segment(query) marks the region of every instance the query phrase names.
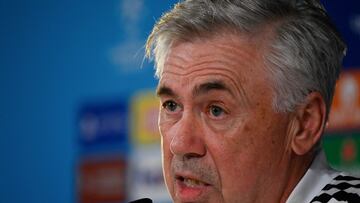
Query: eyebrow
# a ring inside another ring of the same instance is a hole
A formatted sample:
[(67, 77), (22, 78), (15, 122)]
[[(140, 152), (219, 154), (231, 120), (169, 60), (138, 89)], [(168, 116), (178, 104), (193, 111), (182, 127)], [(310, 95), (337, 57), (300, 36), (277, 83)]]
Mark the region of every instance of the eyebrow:
[(157, 91), (156, 89), (156, 94), (158, 97), (163, 96), (174, 96), (176, 95), (174, 91), (170, 88), (166, 86), (158, 86)]
[(206, 83), (201, 84), (198, 86), (196, 86), (193, 92), (194, 97), (195, 96), (200, 94), (206, 94), (211, 91), (216, 90), (226, 91), (233, 95), (231, 90), (224, 82), (217, 80), (213, 80), (215, 81), (204, 82)]
[[(218, 80), (216, 80), (212, 81), (206, 82), (195, 87), (192, 94), (193, 94), (194, 97), (198, 95), (205, 94), (206, 94), (211, 91), (216, 90), (220, 90), (229, 92), (232, 96), (233, 94), (230, 88), (223, 82)], [(178, 95), (170, 88), (165, 85), (164, 85), (157, 87), (156, 93), (158, 97), (163, 96), (167, 96), (174, 97)]]

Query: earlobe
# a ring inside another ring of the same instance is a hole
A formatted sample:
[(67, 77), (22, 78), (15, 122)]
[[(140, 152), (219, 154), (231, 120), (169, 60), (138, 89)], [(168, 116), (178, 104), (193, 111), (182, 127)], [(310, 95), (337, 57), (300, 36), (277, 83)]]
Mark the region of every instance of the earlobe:
[(309, 152), (320, 139), (323, 133), (324, 127), (325, 125), (326, 105), (324, 100), (320, 93), (316, 92), (311, 92), (306, 98), (305, 102), (297, 108), (293, 119), (296, 124), (294, 123), (295, 129), (291, 131), (291, 150), (298, 155), (303, 155)]

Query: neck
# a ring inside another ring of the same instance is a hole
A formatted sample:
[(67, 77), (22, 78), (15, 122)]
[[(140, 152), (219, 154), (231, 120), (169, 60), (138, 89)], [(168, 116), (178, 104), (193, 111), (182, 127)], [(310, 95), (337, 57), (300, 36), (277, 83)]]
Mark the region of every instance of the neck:
[(285, 203), (289, 196), (301, 179), (303, 177), (310, 166), (316, 154), (312, 153), (308, 153), (308, 154), (300, 156), (293, 154), (287, 167), (286, 173), (284, 177), (283, 178), (285, 184), (283, 185), (282, 194), (279, 202), (281, 203)]

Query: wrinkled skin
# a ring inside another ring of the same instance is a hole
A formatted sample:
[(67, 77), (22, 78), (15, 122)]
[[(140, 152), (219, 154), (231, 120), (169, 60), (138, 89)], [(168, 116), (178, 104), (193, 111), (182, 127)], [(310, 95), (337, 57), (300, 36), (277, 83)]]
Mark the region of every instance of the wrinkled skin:
[(196, 39), (190, 42), (180, 42), (174, 43), (164, 65), (164, 69), (161, 75), (157, 92), (161, 101), (161, 107), (159, 121), (159, 126), (162, 138), (163, 167), (166, 184), (174, 202), (239, 202), (243, 203), (252, 202), (284, 202), (297, 181), (291, 174), (291, 153), (288, 147), (288, 127), (290, 119), (288, 114), (275, 112), (272, 107), (273, 97), (269, 75), (265, 67), (263, 57), (265, 51), (266, 43), (247, 37), (242, 38), (228, 35), (200, 39)]

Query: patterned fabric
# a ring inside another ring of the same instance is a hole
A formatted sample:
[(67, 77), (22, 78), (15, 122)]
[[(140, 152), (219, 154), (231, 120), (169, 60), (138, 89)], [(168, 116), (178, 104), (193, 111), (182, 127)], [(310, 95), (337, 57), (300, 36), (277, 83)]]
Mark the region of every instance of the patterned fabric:
[(343, 175), (339, 175), (336, 177), (328, 184), (321, 190), (320, 194), (313, 199), (310, 203), (360, 203), (360, 178), (358, 178), (350, 176)]

